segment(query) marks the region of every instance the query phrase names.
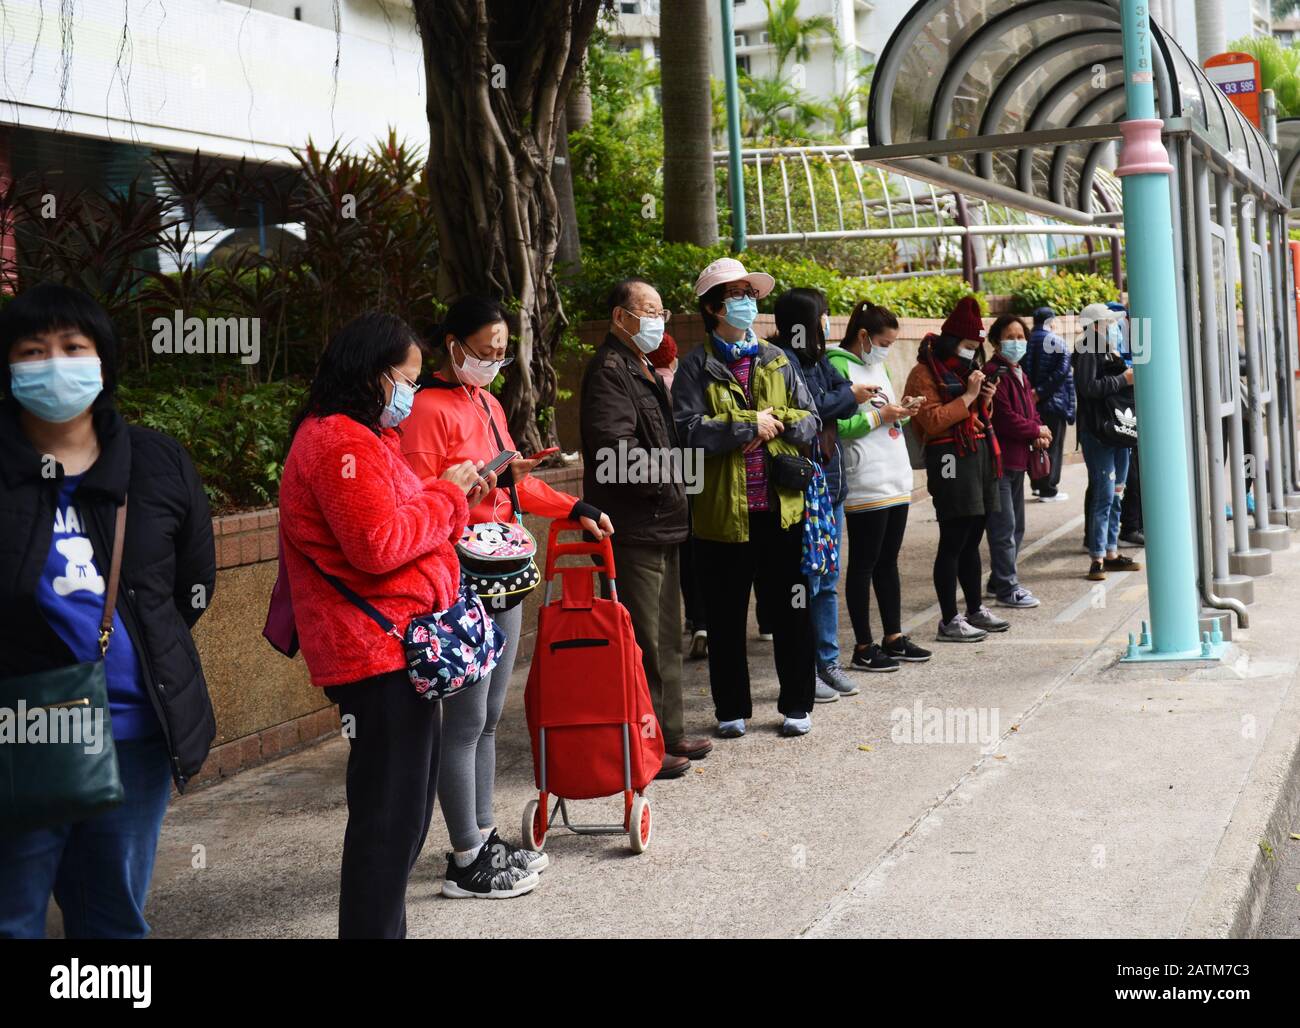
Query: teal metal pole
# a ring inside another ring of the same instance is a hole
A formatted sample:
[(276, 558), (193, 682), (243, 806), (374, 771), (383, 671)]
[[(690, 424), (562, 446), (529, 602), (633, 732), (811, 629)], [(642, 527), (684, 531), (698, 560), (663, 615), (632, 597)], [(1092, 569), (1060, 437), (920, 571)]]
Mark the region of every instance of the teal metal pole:
[(726, 111), (729, 154), (729, 186), (732, 211), (733, 249), (736, 253), (746, 249), (746, 225), (739, 108), (739, 93), (732, 14), (732, 0), (721, 0), (721, 30), (723, 46)]
[(1125, 234), (1129, 286), (1130, 338), (1144, 341), (1146, 346), (1133, 348), (1151, 639), (1145, 659), (1174, 659), (1201, 656), (1195, 546), (1192, 531), (1192, 503), (1184, 422), (1185, 398), (1181, 370), (1182, 342), (1180, 338), (1170, 186), (1171, 166), (1161, 137), (1162, 121), (1156, 116), (1148, 4), (1142, 0), (1121, 0), (1127, 120), (1120, 125), (1124, 137), (1117, 174), (1122, 178)]

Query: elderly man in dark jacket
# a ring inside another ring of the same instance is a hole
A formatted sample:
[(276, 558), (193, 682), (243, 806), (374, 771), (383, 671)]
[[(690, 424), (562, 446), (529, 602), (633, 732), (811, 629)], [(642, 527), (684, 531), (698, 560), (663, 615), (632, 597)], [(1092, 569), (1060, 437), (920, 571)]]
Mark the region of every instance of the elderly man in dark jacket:
[(1052, 440), (1048, 450), (1052, 468), (1050, 475), (1046, 479), (1030, 481), (1041, 502), (1058, 502), (1068, 499), (1068, 494), (1058, 491), (1061, 469), (1066, 426), (1075, 422), (1075, 393), (1069, 345), (1051, 329), (1055, 313), (1050, 307), (1041, 307), (1033, 312), (1034, 329), (1029, 333), (1027, 350), (1021, 365), (1032, 386), (1040, 420), (1051, 430)]
[(629, 609), (654, 705), (667, 748), (659, 778), (678, 777), (689, 768), (690, 760), (704, 757), (713, 748), (709, 739), (685, 737), (681, 680), (682, 634), (679, 583), (679, 550), (689, 531), (685, 481), (691, 470), (684, 462), (666, 389), (645, 355), (658, 348), (668, 316), (658, 292), (645, 280), (633, 278), (618, 282), (608, 297), (611, 330), (586, 368), (581, 387), (581, 429), (584, 464), (584, 498), (609, 514), (619, 530), (612, 540), (620, 601)]

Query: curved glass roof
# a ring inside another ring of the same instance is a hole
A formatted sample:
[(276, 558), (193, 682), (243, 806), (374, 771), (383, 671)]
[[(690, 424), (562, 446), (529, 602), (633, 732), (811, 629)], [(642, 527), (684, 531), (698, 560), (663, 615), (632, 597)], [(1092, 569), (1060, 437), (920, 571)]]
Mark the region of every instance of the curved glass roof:
[(1279, 119), (1277, 123), (1277, 146), (1283, 186), (1283, 195), (1287, 197), (1292, 207), (1300, 207), (1300, 148), (1300, 117)]
[[(1119, 0), (919, 0), (899, 24), (879, 59), (870, 92), (868, 135), (872, 146), (1115, 124), (1125, 118)], [(1247, 168), (1276, 193), (1283, 193), (1280, 173), (1267, 142), (1175, 42), (1152, 21), (1156, 105), (1161, 118), (1185, 118), (1194, 123), (1224, 156)], [(943, 158), (949, 165), (1029, 195), (1088, 213), (1094, 209), (1093, 181), (1099, 166), (1113, 166), (1115, 140), (1103, 139), (974, 154), (952, 154)]]

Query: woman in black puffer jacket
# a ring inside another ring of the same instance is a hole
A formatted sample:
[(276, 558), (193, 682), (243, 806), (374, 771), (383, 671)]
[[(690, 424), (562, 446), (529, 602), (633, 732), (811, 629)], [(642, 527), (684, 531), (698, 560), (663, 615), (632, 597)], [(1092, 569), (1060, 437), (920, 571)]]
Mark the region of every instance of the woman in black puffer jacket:
[(200, 769), (216, 731), (211, 704), (190, 630), (211, 601), (215, 578), (215, 556), (209, 508), (198, 476), (182, 445), (166, 435), (124, 422), (112, 403), (117, 367), (117, 340), (107, 314), (83, 292), (48, 283), (17, 296), (0, 315), (0, 607), (0, 697), (6, 679), (98, 658), (97, 628), (102, 616), (116, 510), (129, 497), (120, 585), (105, 666), (111, 725), (125, 797), (121, 805), (80, 822), (0, 837), (0, 937), (42, 937), (50, 893), (61, 906), (66, 937), (143, 937), (149, 929), (142, 915), (161, 825), (174, 781), (179, 790)]

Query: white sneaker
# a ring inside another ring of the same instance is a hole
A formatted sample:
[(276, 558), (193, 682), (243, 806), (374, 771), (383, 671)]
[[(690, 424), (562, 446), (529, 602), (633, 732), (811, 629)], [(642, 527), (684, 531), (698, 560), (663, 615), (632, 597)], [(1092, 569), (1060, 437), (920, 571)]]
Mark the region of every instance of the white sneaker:
[(702, 629), (698, 629), (693, 633), (688, 653), (689, 658), (695, 660), (702, 659), (708, 656), (708, 641), (707, 632)]
[(942, 642), (951, 642), (966, 643), (979, 641), (985, 639), (988, 633), (968, 623), (965, 615), (959, 613), (949, 622), (939, 622), (936, 640)]
[(1069, 494), (1065, 492), (1059, 491), (1054, 495), (1050, 496), (1044, 496), (1040, 495), (1037, 502), (1046, 503), (1055, 503), (1065, 501), (1069, 499)]
[(1013, 608), (1034, 608), (1040, 605), (1039, 599), (1022, 586), (1018, 586), (1011, 594), (1004, 598), (999, 596), (996, 600), (998, 606)]

